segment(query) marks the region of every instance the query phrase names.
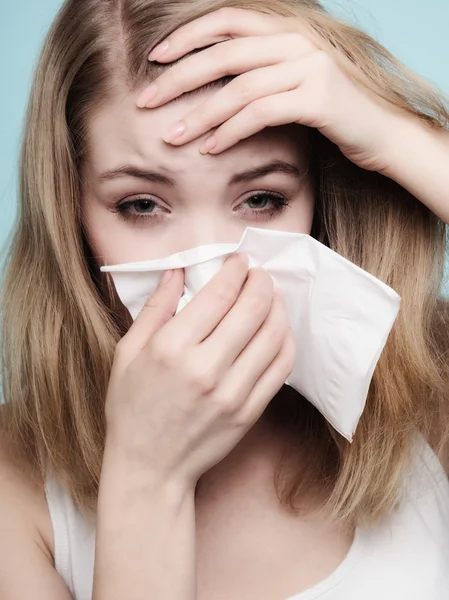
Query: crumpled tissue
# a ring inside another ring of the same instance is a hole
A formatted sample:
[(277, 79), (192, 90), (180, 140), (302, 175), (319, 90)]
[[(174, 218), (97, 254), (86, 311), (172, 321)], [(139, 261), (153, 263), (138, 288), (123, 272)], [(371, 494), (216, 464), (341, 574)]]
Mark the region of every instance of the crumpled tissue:
[(249, 267), (262, 267), (270, 274), (276, 284), (283, 292), (290, 324), (297, 343), (297, 353), (294, 368), (286, 383), (295, 389), (317, 408), (334, 428), (351, 442), (365, 405), (369, 387), (375, 368), (398, 313), (400, 305), (400, 297), (392, 288), (308, 235), (248, 227), (238, 244), (211, 244), (194, 248), (160, 259), (101, 267), (101, 271), (111, 273), (119, 298), (135, 320), (149, 295), (155, 290), (164, 271), (168, 269), (185, 268), (185, 290), (177, 309), (178, 313), (219, 270), (228, 255), (238, 252), (246, 254), (249, 259)]

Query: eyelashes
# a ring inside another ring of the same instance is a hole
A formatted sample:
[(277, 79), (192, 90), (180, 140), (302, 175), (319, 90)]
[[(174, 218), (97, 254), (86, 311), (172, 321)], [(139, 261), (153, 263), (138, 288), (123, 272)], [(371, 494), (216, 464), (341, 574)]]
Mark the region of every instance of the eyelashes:
[[(257, 191), (246, 197), (233, 211), (241, 214), (240, 218), (247, 220), (266, 221), (277, 217), (288, 208), (289, 203), (285, 195), (267, 191)], [(155, 224), (165, 220), (170, 211), (157, 203), (155, 200), (147, 197), (138, 197), (125, 202), (119, 201), (111, 211), (117, 214), (120, 219), (126, 222), (138, 224)], [(246, 205), (246, 210), (240, 208)]]
[[(117, 204), (113, 212), (116, 212), (119, 218), (125, 221), (137, 222), (141, 221), (158, 220), (169, 212), (156, 204), (156, 202), (148, 198), (136, 198), (133, 200), (124, 202)], [(157, 213), (153, 211), (156, 208), (161, 208), (161, 212)], [(142, 210), (142, 212), (133, 212), (132, 208)], [(151, 212), (146, 212), (144, 211), (152, 208)]]

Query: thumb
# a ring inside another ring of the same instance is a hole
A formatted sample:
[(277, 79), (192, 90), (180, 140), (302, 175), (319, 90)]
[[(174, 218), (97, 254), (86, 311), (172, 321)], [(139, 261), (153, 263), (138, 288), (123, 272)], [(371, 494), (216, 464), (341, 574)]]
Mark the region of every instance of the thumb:
[(133, 359), (143, 348), (154, 335), (175, 313), (184, 289), (184, 269), (167, 270), (163, 275), (156, 290), (148, 297), (142, 309), (125, 335), (119, 343), (122, 347), (126, 347), (127, 360)]

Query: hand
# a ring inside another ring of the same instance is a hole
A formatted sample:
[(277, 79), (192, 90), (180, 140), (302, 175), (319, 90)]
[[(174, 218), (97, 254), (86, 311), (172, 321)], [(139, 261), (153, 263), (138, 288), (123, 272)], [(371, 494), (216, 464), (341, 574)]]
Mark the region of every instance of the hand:
[(174, 138), (169, 132), (163, 139), (175, 145), (182, 145), (206, 133), (213, 128), (219, 127), (204, 143), (200, 151), (216, 154), (267, 127), (294, 123), (316, 128), (338, 146), (348, 159), (364, 169), (382, 171), (388, 167), (390, 136), (401, 119), (403, 113), (370, 91), (356, 80), (363, 78), (361, 73), (346, 57), (340, 56), (345, 69), (340, 66), (321, 38), (296, 19), (269, 15), (246, 9), (225, 8), (206, 15), (180, 28), (167, 38), (168, 47), (162, 52), (160, 43), (148, 57), (164, 64), (176, 60), (192, 50), (216, 43), (215, 45), (185, 59), (165, 72), (149, 87), (143, 91), (137, 102), (140, 107), (155, 107), (166, 103), (185, 92), (195, 89), (224, 76), (239, 75), (170, 129), (184, 132)]
[(107, 444), (121, 449), (132, 465), (151, 473), (159, 483), (175, 482), (183, 486), (194, 487), (201, 475), (225, 457), (258, 419), (292, 371), (295, 357), (295, 344), (282, 298), (273, 289), (273, 280), (264, 269), (250, 269), (239, 256), (231, 255), (217, 274), (182, 311), (173, 316), (183, 290), (184, 279), (182, 270), (174, 271), (170, 280), (161, 284), (117, 346), (106, 400)]

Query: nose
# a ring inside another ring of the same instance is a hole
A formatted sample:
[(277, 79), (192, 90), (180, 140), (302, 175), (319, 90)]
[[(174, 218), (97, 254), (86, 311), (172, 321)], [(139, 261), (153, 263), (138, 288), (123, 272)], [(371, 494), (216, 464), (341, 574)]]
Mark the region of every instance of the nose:
[(204, 245), (229, 243), (234, 244), (239, 242), (243, 234), (246, 227), (243, 221), (239, 221), (236, 219), (232, 222), (221, 219), (211, 218), (197, 220), (184, 225), (176, 234), (176, 239), (171, 243), (176, 247), (175, 252), (179, 252)]

